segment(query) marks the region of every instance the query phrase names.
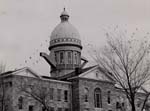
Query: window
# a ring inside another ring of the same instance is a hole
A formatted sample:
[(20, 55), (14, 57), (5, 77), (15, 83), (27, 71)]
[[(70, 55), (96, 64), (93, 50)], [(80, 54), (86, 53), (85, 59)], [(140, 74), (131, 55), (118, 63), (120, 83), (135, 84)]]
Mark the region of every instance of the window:
[(56, 65), (58, 62), (57, 57), (57, 53), (55, 53), (55, 59)]
[(12, 87), (12, 82), (9, 82), (9, 86)]
[(29, 111), (33, 111), (33, 105), (29, 105)]
[(60, 101), (61, 101), (61, 89), (57, 89), (57, 100)]
[(21, 95), (18, 99), (18, 105), (19, 109), (23, 109), (23, 97)]
[(77, 52), (75, 52), (74, 57), (74, 64), (78, 64), (78, 61)]
[(64, 62), (64, 56), (63, 52), (60, 52), (60, 64), (63, 64)]
[(111, 91), (108, 91), (107, 94), (107, 101), (109, 105), (111, 102), (111, 98), (110, 97)]
[(64, 101), (67, 102), (68, 102), (68, 91), (66, 89), (64, 92)]
[(69, 108), (65, 108), (64, 111), (69, 111)]
[(42, 107), (42, 111), (46, 111), (46, 108), (44, 107)]
[(140, 107), (141, 103), (139, 101), (137, 104), (138, 109)]
[(95, 107), (98, 108), (102, 108), (102, 103), (101, 96), (101, 92), (100, 88), (96, 88), (94, 92), (94, 97)]
[(139, 98), (136, 103), (136, 106), (139, 108), (141, 105), (141, 100)]
[(88, 88), (84, 88), (84, 102), (88, 102), (88, 92), (89, 94)]
[(54, 107), (50, 107), (50, 111), (54, 111)]
[(58, 108), (58, 111), (62, 111), (62, 108)]
[(9, 105), (5, 104), (7, 105), (4, 105), (4, 107), (5, 111), (9, 111)]
[(54, 88), (50, 88), (50, 100), (53, 100), (54, 90)]
[(68, 53), (68, 64), (72, 64), (72, 54), (70, 50)]
[(120, 103), (118, 102), (116, 102), (116, 109), (120, 109), (121, 107)]
[[(12, 82), (5, 82), (3, 83), (6, 88), (8, 87), (12, 87)], [(1, 83), (1, 85), (2, 85), (2, 84)]]

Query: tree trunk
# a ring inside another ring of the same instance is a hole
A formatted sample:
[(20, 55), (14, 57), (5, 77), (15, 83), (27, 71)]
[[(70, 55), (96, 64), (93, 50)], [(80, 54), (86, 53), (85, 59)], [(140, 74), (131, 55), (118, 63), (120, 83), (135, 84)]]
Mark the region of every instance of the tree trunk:
[(133, 102), (131, 103), (131, 107), (132, 111), (136, 111), (135, 105), (133, 100)]

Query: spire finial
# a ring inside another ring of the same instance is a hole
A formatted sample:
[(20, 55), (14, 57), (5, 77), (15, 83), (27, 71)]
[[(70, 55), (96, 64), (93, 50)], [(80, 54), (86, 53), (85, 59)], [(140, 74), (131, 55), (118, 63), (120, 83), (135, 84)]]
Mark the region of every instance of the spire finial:
[(66, 12), (66, 8), (64, 6), (63, 11), (60, 16), (62, 22), (67, 21), (68, 21), (69, 17), (68, 13)]

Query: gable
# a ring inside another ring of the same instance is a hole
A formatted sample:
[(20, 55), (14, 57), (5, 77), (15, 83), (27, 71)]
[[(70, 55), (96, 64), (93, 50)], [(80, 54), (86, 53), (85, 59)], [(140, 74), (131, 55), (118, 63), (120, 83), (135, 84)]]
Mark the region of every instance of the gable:
[(38, 76), (38, 78), (41, 77), (29, 68), (24, 68), (22, 69), (21, 69), (12, 73), (14, 75), (24, 76), (37, 78)]
[(91, 79), (105, 81), (112, 82), (112, 79), (107, 75), (100, 70), (99, 67), (96, 67), (91, 70), (84, 73), (80, 75), (79, 76), (79, 77)]

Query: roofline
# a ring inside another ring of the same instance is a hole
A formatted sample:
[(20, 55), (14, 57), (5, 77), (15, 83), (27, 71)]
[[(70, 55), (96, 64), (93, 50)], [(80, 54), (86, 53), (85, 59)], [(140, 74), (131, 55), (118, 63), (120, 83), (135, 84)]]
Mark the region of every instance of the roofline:
[(40, 78), (41, 80), (54, 82), (60, 83), (71, 84), (73, 84), (71, 82), (63, 81), (59, 80), (51, 79)]
[[(77, 75), (75, 70), (72, 70), (71, 72), (65, 75), (58, 78), (58, 79), (67, 79), (67, 78), (72, 78), (72, 77), (70, 77), (71, 74), (74, 77), (78, 76), (78, 75), (82, 74), (82, 70), (85, 70), (81, 68), (81, 73)], [(87, 68), (90, 68), (90, 71), (93, 68), (97, 66), (90, 66), (90, 67), (87, 67)], [(89, 71), (87, 70), (87, 71)], [(80, 69), (80, 68), (79, 68)], [(86, 69), (86, 68), (85, 68)], [(68, 77), (69, 76), (69, 77)]]
[(99, 68), (102, 73), (103, 73), (112, 80), (114, 81), (114, 79), (108, 75), (108, 74), (103, 71), (99, 65), (94, 65), (96, 66), (91, 69), (85, 72), (84, 73), (79, 75), (79, 76), (84, 75), (96, 69), (97, 68)]
[(97, 67), (98, 69), (98, 65), (94, 65), (96, 66), (93, 66), (93, 68), (79, 75), (80, 78), (82, 74), (83, 75), (84, 75), (96, 69)]
[(41, 78), (38, 73), (33, 70), (29, 67), (23, 67), (25, 68), (21, 68), (23, 69), (21, 70), (13, 73), (15, 74), (25, 70), (29, 70), (33, 75), (39, 78)]
[(88, 73), (89, 72), (90, 72), (98, 67), (98, 65), (94, 65), (96, 66), (93, 66), (93, 68), (85, 72), (80, 74), (79, 76), (75, 76), (67, 79), (68, 80), (79, 78), (81, 78), (80, 75), (82, 75), (83, 73), (83, 75)]
[[(10, 75), (14, 75), (25, 70), (29, 70), (35, 77), (41, 78), (38, 73), (37, 73), (30, 68), (28, 67), (24, 67), (13, 71), (6, 75), (2, 75), (2, 77), (5, 77)], [(29, 76), (23, 75), (27, 77)], [(4, 73), (5, 73), (5, 72), (4, 71)], [(20, 74), (20, 76), (21, 76), (21, 75)]]
[(94, 81), (100, 82), (104, 82), (108, 83), (115, 84), (115, 82), (107, 81), (103, 80), (105, 81), (101, 80), (98, 80), (90, 78), (87, 78), (75, 76), (75, 77), (70, 78), (67, 80), (78, 79), (84, 79)]
[[(61, 83), (68, 84), (73, 84), (71, 82), (63, 81), (52, 79), (47, 79), (40, 77), (42, 78), (38, 78), (38, 81), (39, 80), (51, 82)], [(28, 76), (20, 75), (11, 75), (15, 77), (16, 76), (17, 77), (21, 77), (32, 78), (37, 79), (37, 78), (32, 77)]]

